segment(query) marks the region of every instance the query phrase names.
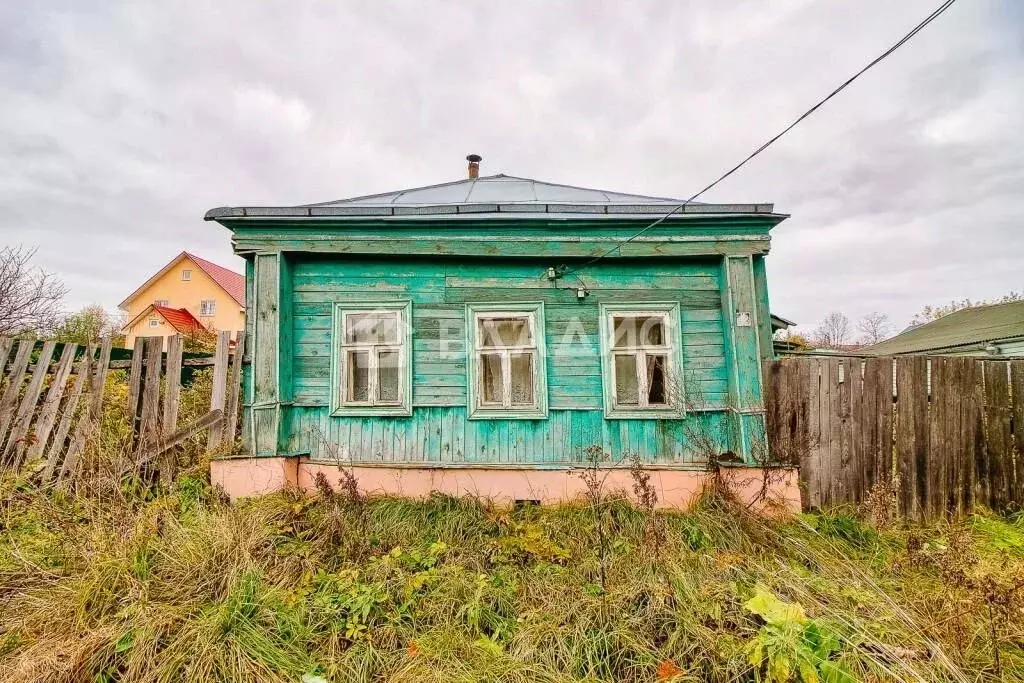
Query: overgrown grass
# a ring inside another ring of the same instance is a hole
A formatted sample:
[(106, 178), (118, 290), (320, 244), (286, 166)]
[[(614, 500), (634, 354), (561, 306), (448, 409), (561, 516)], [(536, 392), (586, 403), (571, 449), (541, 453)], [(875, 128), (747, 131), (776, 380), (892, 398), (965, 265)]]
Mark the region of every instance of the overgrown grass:
[[(647, 512), (613, 500), (596, 512), (583, 506), (497, 510), (477, 500), (437, 497), (421, 502), (388, 498), (366, 500), (325, 482), (314, 498), (283, 494), (232, 505), (221, 500), (201, 478), (185, 476), (166, 492), (128, 491), (116, 497), (38, 490), (16, 478), (0, 483), (0, 678), (9, 681), (300, 681), (468, 681), (1024, 680), (1024, 603), (1016, 587), (1024, 576), (1024, 528), (1020, 521), (983, 516), (936, 528), (876, 530), (844, 515), (807, 515), (774, 520), (755, 517), (726, 501), (710, 496), (689, 513)], [(614, 538), (602, 560), (594, 546), (597, 518)], [(647, 533), (656, 514), (660, 533)]]

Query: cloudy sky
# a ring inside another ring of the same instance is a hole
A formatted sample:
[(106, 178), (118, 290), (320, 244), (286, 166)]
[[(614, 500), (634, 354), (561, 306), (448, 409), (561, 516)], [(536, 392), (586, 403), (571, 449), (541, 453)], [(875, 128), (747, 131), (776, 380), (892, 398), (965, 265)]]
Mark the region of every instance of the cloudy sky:
[[(98, 302), (110, 308), (183, 248), (240, 270), (226, 231), (201, 219), (205, 210), (218, 205), (307, 203), (459, 179), (469, 151), (484, 155), (483, 170), (627, 192), (685, 197), (708, 183), (906, 32), (940, 3), (936, 0), (795, 0), (620, 2), (491, 0), (487, 2), (282, 1), (0, 1), (0, 226), (5, 244), (38, 245), (38, 264), (61, 275), (71, 289), (69, 307)], [(840, 310), (853, 318), (878, 309), (901, 325), (923, 305), (962, 297), (985, 298), (1024, 288), (1024, 225), (1019, 206), (1024, 186), (1024, 146), (1020, 137), (1024, 99), (1024, 4), (1015, 0), (961, 0), (939, 20), (752, 163), (703, 198), (709, 201), (769, 201), (793, 217), (775, 229), (769, 271), (773, 310), (810, 328), (829, 311)]]

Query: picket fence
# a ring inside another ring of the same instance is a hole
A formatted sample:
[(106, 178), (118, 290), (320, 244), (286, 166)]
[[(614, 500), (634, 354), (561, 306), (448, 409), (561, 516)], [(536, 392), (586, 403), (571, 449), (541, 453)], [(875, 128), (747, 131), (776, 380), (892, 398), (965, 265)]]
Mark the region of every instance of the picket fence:
[[(145, 469), (169, 480), (174, 474), (173, 448), (201, 431), (208, 431), (208, 446), (212, 449), (235, 439), (238, 423), (241, 370), (245, 341), (244, 332), (219, 331), (213, 356), (183, 359), (183, 337), (168, 336), (166, 354), (162, 337), (136, 338), (130, 360), (111, 360), (112, 340), (107, 336), (98, 344), (82, 345), (0, 338), (0, 468), (13, 469), (29, 468), (44, 483), (59, 483), (78, 474), (83, 449), (99, 427), (108, 373), (112, 368), (129, 370), (128, 411), (133, 417), (133, 454), (122, 475)], [(182, 370), (187, 367), (213, 367), (213, 384), (209, 411), (188, 425), (178, 426)]]
[(899, 356), (876, 358), (789, 358), (765, 363), (766, 411), (769, 444), (775, 459), (798, 464), (805, 508), (820, 509), (864, 503), (880, 487), (893, 490), (900, 515), (921, 521), (964, 514), (981, 506), (1000, 512), (1013, 512), (1024, 506), (1024, 360), (993, 360), (964, 357)]

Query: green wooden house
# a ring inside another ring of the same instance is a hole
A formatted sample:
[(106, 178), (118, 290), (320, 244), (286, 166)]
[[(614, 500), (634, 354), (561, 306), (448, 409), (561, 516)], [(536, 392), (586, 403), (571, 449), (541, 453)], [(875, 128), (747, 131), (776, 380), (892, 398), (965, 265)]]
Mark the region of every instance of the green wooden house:
[(245, 444), (252, 458), (223, 464), (222, 483), (276, 463), (263, 478), (307, 481), (315, 468), (341, 460), (356, 466), (406, 472), (474, 470), (557, 471), (579, 465), (595, 445), (610, 454), (610, 463), (635, 454), (655, 468), (683, 472), (704, 468), (710, 443), (736, 461), (749, 462), (765, 438), (760, 362), (773, 353), (765, 267), (771, 228), (787, 217), (768, 204), (704, 204), (561, 185), (505, 175), (477, 177), (478, 157), (470, 156), (470, 177), (455, 182), (309, 205), (216, 208), (205, 216), (231, 230), (235, 252), (246, 260), (248, 355), (244, 417)]

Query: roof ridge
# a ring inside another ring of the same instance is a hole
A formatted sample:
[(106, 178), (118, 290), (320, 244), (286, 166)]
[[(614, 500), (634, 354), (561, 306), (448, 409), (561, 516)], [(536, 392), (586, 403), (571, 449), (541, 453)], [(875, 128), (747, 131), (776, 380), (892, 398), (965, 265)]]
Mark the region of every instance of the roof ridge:
[[(466, 197), (462, 203), (469, 203), (469, 198), (479, 182), (493, 180), (508, 180), (532, 183), (534, 188), (538, 185), (595, 193), (603, 196), (605, 202), (613, 202), (612, 196), (627, 197), (639, 200), (652, 200), (680, 204), (703, 204), (703, 202), (690, 202), (680, 198), (649, 195), (599, 188), (593, 188), (554, 182), (532, 178), (499, 173), (475, 178), (465, 178), (446, 182), (356, 196), (322, 202), (296, 205), (303, 208), (334, 206), (388, 197), (389, 201), (380, 203), (393, 205), (400, 203), (400, 199), (411, 193), (465, 184), (467, 188)], [(579, 203), (571, 201), (551, 201), (552, 204), (564, 203), (568, 204)], [(538, 200), (534, 191), (534, 202)]]
[(396, 195), (396, 197), (409, 192), (423, 190), (452, 186), (472, 180), (479, 180), (496, 178), (501, 177), (508, 177), (501, 174), (488, 175), (476, 179), (464, 178), (457, 180), (438, 183), (422, 186), (368, 194), (321, 202), (297, 205), (303, 207), (311, 207), (324, 206), (348, 202), (352, 202), (390, 195)]
[[(627, 195), (633, 197), (683, 203), (688, 203), (683, 199), (675, 197), (666, 197), (650, 195), (638, 194), (627, 192), (580, 186), (531, 178), (498, 174), (503, 177), (523, 181), (527, 181), (540, 184), (571, 189), (603, 193), (610, 202), (608, 194), (619, 195)], [(702, 204), (702, 202), (688, 202), (694, 204)]]

